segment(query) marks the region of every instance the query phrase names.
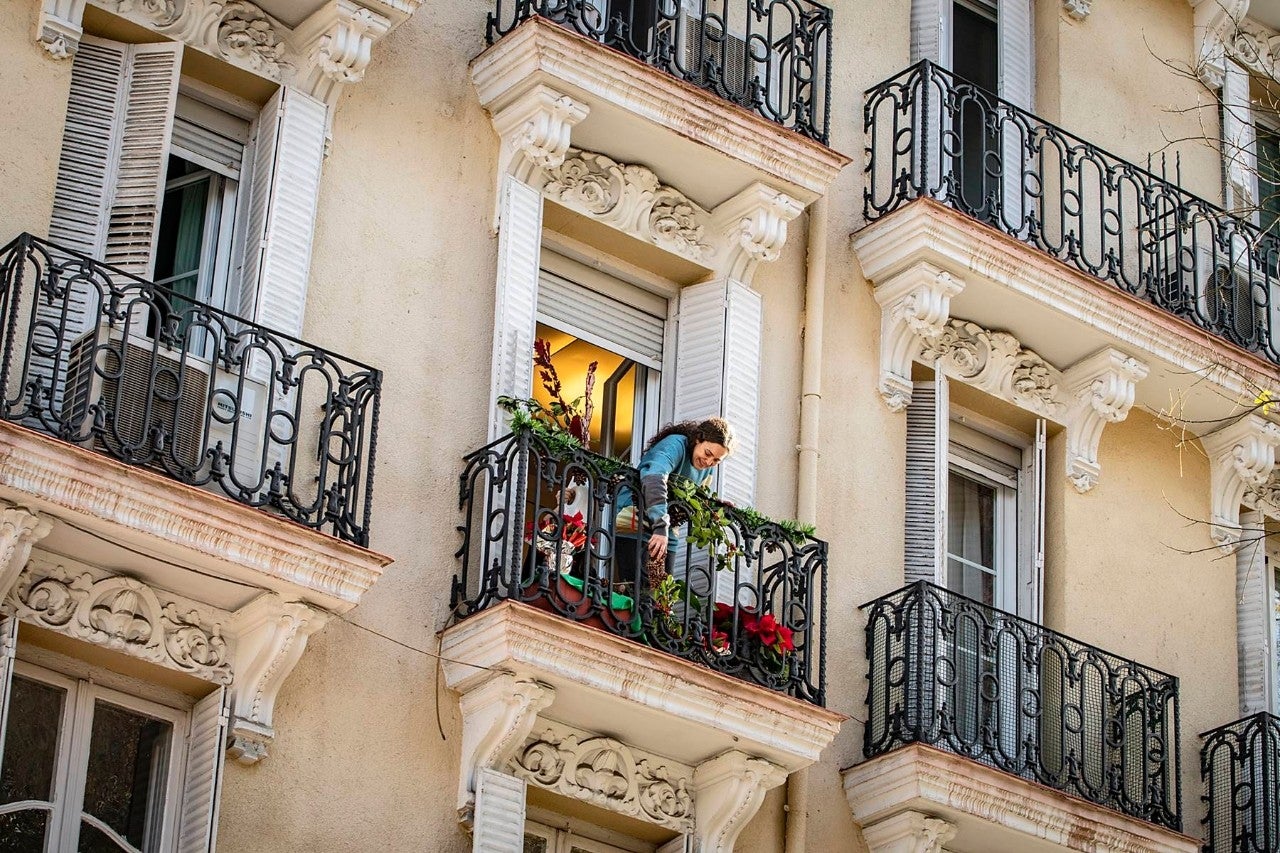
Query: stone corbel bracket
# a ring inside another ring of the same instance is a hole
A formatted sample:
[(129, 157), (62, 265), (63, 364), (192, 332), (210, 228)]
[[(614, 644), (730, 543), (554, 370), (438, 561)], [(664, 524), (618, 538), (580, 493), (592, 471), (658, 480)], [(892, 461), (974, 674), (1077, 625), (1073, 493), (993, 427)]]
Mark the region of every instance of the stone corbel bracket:
[(329, 615), (300, 602), (287, 602), (277, 594), (267, 592), (235, 612), (227, 631), (235, 640), (232, 694), (232, 717), (228, 740), (228, 751), (240, 764), (251, 765), (265, 757), (270, 743), (274, 736), (273, 717), (274, 705), (282, 686), (303, 654), (309, 637), (327, 623)]
[(551, 686), (527, 679), (520, 679), (511, 673), (499, 672), (476, 684), (460, 696), (460, 705), (463, 721), (458, 797), (458, 820), (465, 826), (471, 826), (475, 804), (476, 784), (480, 771), (486, 769), (503, 771), (519, 747), (524, 744), (541, 711), (550, 706), (555, 697), (555, 690)]
[(32, 547), (52, 531), (51, 519), (31, 509), (4, 502), (0, 507), (0, 602), (2, 602), (17, 582), (28, 562)]
[(1097, 484), (1100, 472), (1098, 451), (1103, 429), (1107, 423), (1115, 423), (1125, 419), (1134, 402), (1137, 383), (1146, 377), (1150, 367), (1136, 359), (1112, 348), (1107, 348), (1077, 363), (1063, 373), (1063, 385), (1071, 400), (1066, 418), (1067, 436), (1067, 475), (1078, 493), (1085, 493)]
[(1276, 465), (1276, 449), (1280, 444), (1280, 427), (1257, 415), (1250, 414), (1223, 428), (1201, 437), (1201, 442), (1209, 458), (1211, 482), (1211, 537), (1220, 549), (1229, 554), (1239, 540), (1241, 527), (1239, 513), (1248, 492), (1264, 489)]
[(293, 39), (308, 63), (300, 78), (301, 89), (330, 105), (331, 114), (344, 84), (353, 84), (361, 81), (372, 57), (373, 46), (393, 28), (391, 19), (352, 0), (332, 0), (305, 20), (293, 34)]
[(864, 839), (872, 853), (943, 853), (944, 845), (954, 839), (959, 829), (955, 824), (914, 811), (905, 811), (863, 828)]
[(1205, 86), (1214, 91), (1222, 89), (1225, 78), (1227, 56), (1238, 52), (1231, 46), (1248, 10), (1251, 0), (1188, 0), (1194, 11), (1195, 72)]
[(493, 125), (501, 140), (498, 175), (499, 183), (504, 175), (510, 174), (522, 182), (540, 188), (547, 179), (545, 172), (561, 166), (570, 149), (572, 128), (588, 117), (589, 107), (544, 84), (537, 84), (492, 115)]
[(787, 774), (784, 769), (764, 759), (752, 757), (733, 749), (695, 767), (693, 778), (695, 807), (695, 837), (700, 853), (732, 853), (738, 835), (759, 809), (767, 792), (785, 781)]
[(903, 411), (910, 404), (912, 394), (911, 365), (920, 348), (922, 338), (932, 338), (941, 335), (949, 319), (951, 298), (962, 292), (964, 284), (946, 271), (927, 263), (919, 263), (888, 279), (875, 288), (874, 296), (882, 311), (881, 348), (881, 365), (878, 389), (886, 404), (893, 412)]
[(1076, 21), (1083, 21), (1088, 17), (1092, 10), (1093, 0), (1063, 0), (1063, 10), (1070, 18)]
[(41, 0), (36, 23), (36, 40), (54, 59), (65, 59), (75, 54), (78, 49), (80, 39), (83, 33), (81, 24), (86, 0)]
[(712, 213), (709, 230), (720, 237), (722, 246), (718, 253), (716, 268), (717, 274), (749, 285), (760, 262), (770, 262), (777, 259), (786, 240), (788, 223), (798, 217), (803, 210), (801, 202), (758, 181), (719, 205)]

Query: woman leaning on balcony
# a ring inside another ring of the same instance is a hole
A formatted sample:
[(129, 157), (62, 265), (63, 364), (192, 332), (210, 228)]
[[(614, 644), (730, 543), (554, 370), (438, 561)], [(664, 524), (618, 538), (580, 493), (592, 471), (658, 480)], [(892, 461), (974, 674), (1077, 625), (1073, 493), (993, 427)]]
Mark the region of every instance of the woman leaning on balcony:
[(637, 577), (639, 548), (627, 541), (639, 538), (647, 553), (649, 571), (639, 576), (644, 579), (657, 568), (659, 573), (664, 572), (668, 552), (679, 545), (670, 531), (671, 521), (668, 511), (668, 481), (674, 475), (704, 486), (709, 480), (713, 469), (732, 452), (734, 443), (733, 430), (725, 419), (712, 417), (701, 421), (685, 421), (664, 426), (646, 445), (638, 467), (641, 495), (640, 505), (644, 508), (643, 521), (639, 520), (632, 489), (625, 487), (620, 491), (617, 504), (618, 566), (619, 578), (626, 580)]

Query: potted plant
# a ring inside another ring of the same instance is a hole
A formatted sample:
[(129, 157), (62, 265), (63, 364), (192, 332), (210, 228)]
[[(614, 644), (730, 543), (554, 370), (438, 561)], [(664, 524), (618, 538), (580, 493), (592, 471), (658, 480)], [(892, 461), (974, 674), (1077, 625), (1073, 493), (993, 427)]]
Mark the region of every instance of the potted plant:
[[(715, 605), (712, 626), (709, 633), (708, 646), (716, 656), (726, 657), (736, 652), (773, 674), (786, 679), (790, 669), (791, 656), (795, 650), (793, 629), (779, 623), (772, 613), (759, 614), (756, 609), (745, 606), (737, 607), (721, 601)], [(735, 650), (732, 645), (733, 626), (736, 619), (740, 628), (739, 637), (739, 648)]]

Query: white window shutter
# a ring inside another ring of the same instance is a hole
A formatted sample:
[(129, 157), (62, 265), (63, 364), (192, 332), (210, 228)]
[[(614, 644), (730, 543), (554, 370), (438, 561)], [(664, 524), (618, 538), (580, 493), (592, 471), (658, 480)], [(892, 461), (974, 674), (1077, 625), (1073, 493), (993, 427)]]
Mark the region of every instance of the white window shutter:
[(907, 406), (906, 497), (904, 532), (904, 579), (907, 584), (922, 580), (945, 585), (945, 515), (947, 502), (949, 430), (949, 408), (946, 377), (938, 370), (936, 381), (914, 383), (911, 403)]
[(70, 87), (49, 234), (52, 242), (100, 259), (106, 233), (106, 213), (110, 200), (110, 178), (117, 146), (118, 109), (129, 46), (85, 35), (71, 67)]
[(999, 73), (1000, 96), (1020, 108), (1030, 110), (1033, 106), (1034, 81), (1032, 0), (1000, 0), (998, 9)]
[[(500, 223), (492, 365), (491, 402), (502, 396), (526, 399), (532, 395), (533, 353), (537, 309), (542, 220), (542, 197), (539, 191), (508, 175), (503, 181), (500, 205)], [(505, 429), (507, 418), (495, 408), (491, 413), (490, 438), (495, 440)]]
[(523, 779), (488, 768), (478, 771), (476, 785), (472, 850), (476, 853), (522, 853), (526, 807), (526, 783)]
[(4, 750), (4, 743), (17, 642), (18, 619), (12, 616), (0, 617), (0, 765), (2, 765)]
[(272, 330), (301, 337), (324, 148), (327, 105), (296, 90), (283, 86), (268, 102), (254, 123), (252, 168), (244, 226), (244, 259), (241, 268), (239, 314)]
[(1224, 62), (1225, 69), (1224, 82), (1221, 94), (1221, 142), (1226, 180), (1225, 193), (1226, 208), (1240, 215), (1255, 219), (1257, 214), (1258, 194), (1255, 133), (1251, 104), (1249, 72), (1227, 58)]
[(912, 0), (910, 17), (911, 63), (927, 59), (948, 69), (951, 64), (951, 14), (953, 0)]
[(754, 501), (757, 456), (761, 343), (763, 314), (760, 295), (738, 281), (728, 280), (688, 286), (681, 291), (678, 317), (674, 420), (695, 420), (713, 416), (725, 417), (735, 432), (735, 450), (718, 468), (718, 491), (727, 501), (748, 506)]
[(1017, 577), (1017, 614), (1038, 624), (1043, 622), (1043, 599), (1045, 548), (1046, 448), (1047, 424), (1045, 420), (1037, 418), (1034, 443), (1026, 450), (1023, 484), (1019, 492), (1019, 508), (1023, 515), (1024, 530), (1022, 540), (1029, 553), (1019, 554)]
[(1260, 513), (1251, 510), (1241, 512), (1242, 537), (1235, 554), (1236, 566), (1236, 588), (1239, 703), (1241, 715), (1245, 716), (1264, 711), (1273, 711), (1275, 689), (1273, 664), (1275, 652), (1273, 601), (1273, 572), (1267, 561), (1264, 519)]
[(219, 796), (224, 760), (226, 734), (229, 715), (229, 691), (220, 685), (216, 690), (196, 703), (190, 714), (188, 735), (186, 743), (187, 757), (181, 804), (181, 819), (177, 849), (178, 853), (212, 853), (215, 847)]
[(102, 257), (107, 263), (144, 278), (152, 278), (154, 253), (158, 232), (160, 203), (163, 195), (181, 64), (181, 42), (129, 45), (119, 117), (119, 139), (113, 178), (106, 236)]

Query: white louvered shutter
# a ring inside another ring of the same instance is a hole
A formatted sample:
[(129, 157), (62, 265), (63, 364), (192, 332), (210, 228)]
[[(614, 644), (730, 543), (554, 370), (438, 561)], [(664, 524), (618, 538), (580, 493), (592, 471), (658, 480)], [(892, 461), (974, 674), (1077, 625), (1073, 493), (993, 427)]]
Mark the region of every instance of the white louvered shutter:
[(1275, 650), (1273, 573), (1267, 559), (1264, 520), (1259, 512), (1250, 510), (1241, 512), (1242, 537), (1235, 554), (1236, 566), (1236, 588), (1239, 703), (1241, 715), (1245, 716), (1264, 711), (1274, 711), (1275, 682), (1273, 665)]
[(296, 90), (283, 86), (268, 102), (254, 123), (252, 168), (245, 219), (244, 260), (241, 268), (239, 314), (272, 330), (301, 337), (324, 149), (324, 139), (327, 105)]
[(1017, 580), (1017, 614), (1038, 624), (1042, 623), (1045, 549), (1045, 465), (1047, 426), (1046, 420), (1037, 418), (1034, 443), (1026, 451), (1023, 483), (1019, 495), (1019, 508), (1025, 514), (1023, 520), (1025, 525), (1024, 540), (1029, 553), (1019, 554)]
[(953, 0), (912, 0), (910, 17), (911, 63), (926, 59), (949, 69), (951, 62), (951, 24)]
[(694, 420), (714, 416), (724, 417), (732, 426), (735, 434), (735, 451), (717, 468), (718, 490), (724, 498), (736, 504), (752, 505), (756, 480), (761, 344), (763, 314), (760, 294), (731, 279), (688, 286), (681, 291), (678, 321), (674, 410), (674, 420)]
[[(1000, 0), (998, 18), (1000, 96), (1020, 108), (1030, 110), (1033, 105), (1034, 82), (1032, 0)], [(1018, 236), (1026, 231), (1027, 200), (1024, 196), (1023, 175), (1029, 156), (1021, 122), (1005, 121), (1002, 128), (1002, 211), (1005, 223)]]
[(119, 122), (119, 139), (103, 256), (107, 263), (144, 278), (152, 278), (154, 252), (158, 234), (159, 210), (163, 194), (181, 63), (181, 43), (167, 43), (130, 45)]
[(177, 849), (178, 853), (212, 853), (215, 847), (218, 809), (229, 713), (229, 690), (221, 686), (196, 703), (191, 710), (186, 748), (187, 752), (186, 770), (182, 790), (181, 819)]
[[(502, 396), (526, 399), (532, 395), (532, 363), (537, 310), (542, 221), (542, 197), (539, 191), (507, 175), (502, 186), (492, 366), (491, 402)], [(496, 439), (506, 428), (505, 414), (494, 408), (490, 421), (490, 439)]]
[(5, 733), (7, 726), (8, 712), (17, 642), (18, 621), (14, 616), (0, 617), (0, 770), (2, 770)]
[(1224, 83), (1221, 94), (1221, 140), (1224, 162), (1226, 207), (1239, 215), (1257, 220), (1258, 190), (1254, 121), (1252, 115), (1249, 72), (1227, 58), (1224, 62), (1225, 68)]
[(475, 853), (523, 853), (526, 806), (526, 783), (523, 779), (491, 769), (483, 769), (477, 774), (472, 849)]
[(945, 583), (945, 514), (947, 503), (949, 427), (949, 409), (946, 377), (938, 370), (936, 381), (914, 383), (911, 403), (907, 406), (906, 495), (904, 534), (904, 574), (906, 583), (924, 580), (941, 585)]

